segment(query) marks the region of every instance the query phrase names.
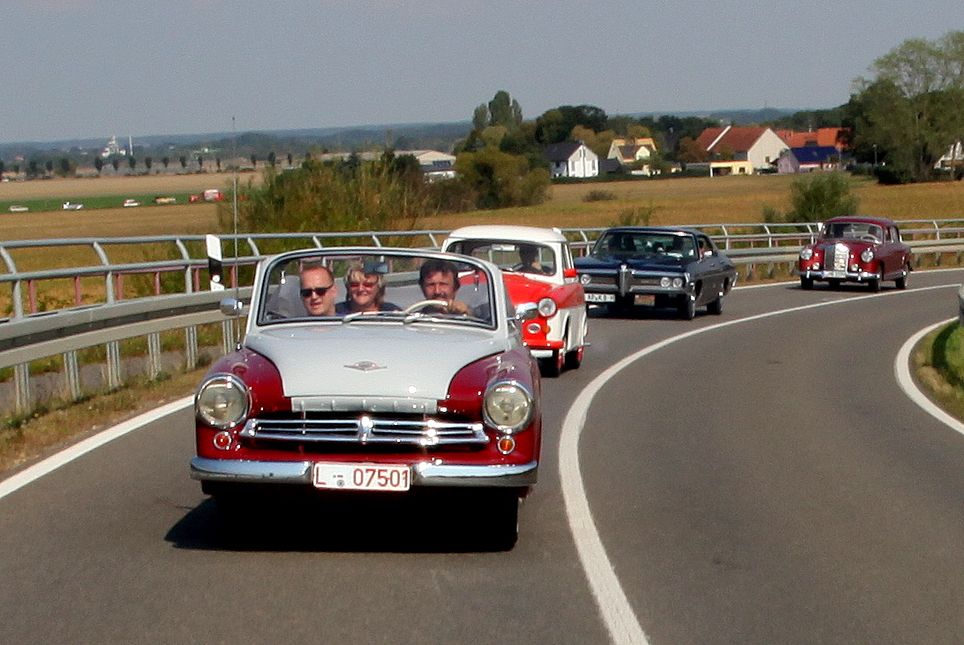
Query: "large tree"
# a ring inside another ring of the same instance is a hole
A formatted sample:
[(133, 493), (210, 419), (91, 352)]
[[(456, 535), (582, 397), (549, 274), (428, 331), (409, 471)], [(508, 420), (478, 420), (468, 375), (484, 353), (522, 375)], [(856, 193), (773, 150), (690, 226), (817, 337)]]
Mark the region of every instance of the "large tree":
[(964, 30), (950, 33), (937, 40), (911, 39), (876, 60), (871, 67), (874, 77), (856, 79), (855, 84), (856, 92), (847, 107), (849, 125), (853, 126), (853, 148), (858, 157), (868, 159), (879, 151), (879, 160), (886, 163), (881, 177), (891, 181), (925, 181), (933, 178), (935, 162), (964, 134)]

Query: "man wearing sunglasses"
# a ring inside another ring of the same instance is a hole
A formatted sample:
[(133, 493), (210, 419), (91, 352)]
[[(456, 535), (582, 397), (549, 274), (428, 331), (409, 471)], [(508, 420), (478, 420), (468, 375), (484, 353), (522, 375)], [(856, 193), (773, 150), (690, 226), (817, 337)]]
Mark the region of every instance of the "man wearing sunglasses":
[(337, 291), (332, 273), (328, 268), (320, 264), (313, 263), (304, 265), (300, 272), (300, 294), (305, 307), (309, 315), (316, 316), (335, 316), (335, 302)]

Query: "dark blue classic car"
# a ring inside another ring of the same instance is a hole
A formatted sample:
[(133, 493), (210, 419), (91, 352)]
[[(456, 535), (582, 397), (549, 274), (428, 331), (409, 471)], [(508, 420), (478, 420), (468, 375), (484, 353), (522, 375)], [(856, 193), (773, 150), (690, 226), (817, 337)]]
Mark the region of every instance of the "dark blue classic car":
[(575, 265), (584, 288), (586, 303), (604, 304), (613, 312), (624, 311), (634, 306), (667, 307), (675, 308), (681, 317), (688, 320), (694, 318), (697, 307), (705, 306), (710, 314), (722, 314), (724, 297), (736, 283), (737, 273), (734, 265), (715, 245), (707, 235), (694, 229), (665, 227), (618, 227), (605, 230), (594, 245), (589, 256), (575, 259)]

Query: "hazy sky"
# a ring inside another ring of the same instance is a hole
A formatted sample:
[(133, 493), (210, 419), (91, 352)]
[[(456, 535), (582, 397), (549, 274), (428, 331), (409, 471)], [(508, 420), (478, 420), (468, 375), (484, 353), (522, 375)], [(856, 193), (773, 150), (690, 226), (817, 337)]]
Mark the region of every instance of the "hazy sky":
[(832, 0), (595, 1), (445, 0), (424, 3), (410, 0), (275, 1), (177, 0), (0, 0), (0, 138), (2, 142), (75, 138), (230, 131), (234, 115), (237, 131), (470, 120), (474, 109), (503, 88), (519, 101), (527, 120), (559, 105), (593, 104), (612, 114), (765, 107), (828, 108), (847, 102), (853, 79), (867, 73), (872, 61), (911, 37), (935, 38), (964, 27), (964, 0)]

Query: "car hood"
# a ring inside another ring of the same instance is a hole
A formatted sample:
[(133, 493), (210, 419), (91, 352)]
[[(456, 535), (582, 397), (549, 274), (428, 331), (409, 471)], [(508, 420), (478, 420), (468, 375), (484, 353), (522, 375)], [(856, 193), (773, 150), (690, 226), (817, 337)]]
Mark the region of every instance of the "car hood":
[(492, 354), (506, 350), (505, 342), (490, 330), (467, 328), (454, 325), (434, 326), (418, 323), (406, 325), (356, 321), (352, 323), (287, 325), (257, 330), (248, 335), (244, 344), (273, 362), (280, 372), (284, 394), (290, 398), (309, 397), (317, 402), (323, 399), (383, 399), (387, 401), (415, 401), (432, 402), (445, 398), (453, 376), (465, 365)]
[(656, 271), (679, 271), (688, 264), (689, 260), (667, 255), (656, 256), (634, 257), (628, 257), (605, 255), (581, 257), (574, 262), (578, 271), (593, 270), (616, 270), (624, 264), (635, 270)]
[(503, 278), (506, 289), (513, 304), (517, 305), (528, 302), (537, 302), (543, 297), (559, 286), (546, 280), (518, 273), (504, 273)]

